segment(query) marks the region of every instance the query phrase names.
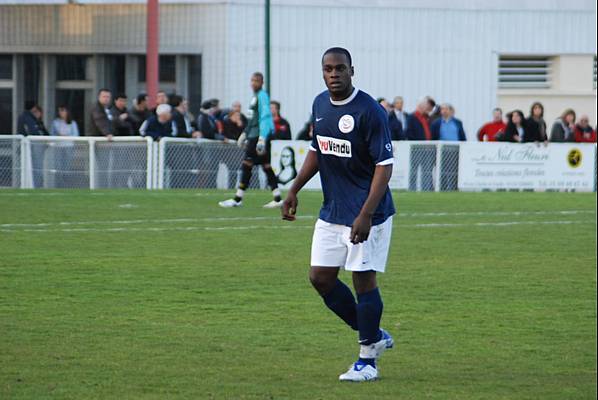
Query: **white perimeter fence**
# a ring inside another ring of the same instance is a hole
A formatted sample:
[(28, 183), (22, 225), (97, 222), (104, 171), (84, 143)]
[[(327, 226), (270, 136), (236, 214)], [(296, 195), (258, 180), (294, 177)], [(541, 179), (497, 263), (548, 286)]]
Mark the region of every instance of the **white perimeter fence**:
[[(0, 188), (136, 188), (141, 189), (207, 188), (230, 189), (236, 187), (240, 177), (240, 166), (245, 152), (235, 144), (199, 139), (164, 138), (158, 142), (143, 137), (116, 137), (110, 141), (102, 137), (65, 137), (4, 135), (0, 137)], [(497, 190), (523, 190), (596, 191), (596, 145), (572, 143), (562, 144), (531, 144), (456, 142), (415, 142), (393, 142), (395, 158), (390, 188), (414, 191)], [(309, 151), (309, 141), (272, 141), (272, 164), (283, 188), (288, 188)], [(251, 188), (266, 188), (266, 179), (260, 168), (252, 177)], [(316, 176), (306, 187), (318, 189), (320, 185)]]

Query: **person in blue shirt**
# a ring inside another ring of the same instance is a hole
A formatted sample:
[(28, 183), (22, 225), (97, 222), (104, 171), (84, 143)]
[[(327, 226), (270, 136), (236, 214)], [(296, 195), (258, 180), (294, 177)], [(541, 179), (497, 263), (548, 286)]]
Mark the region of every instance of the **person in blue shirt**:
[[(393, 155), (387, 112), (369, 95), (352, 86), (354, 70), (350, 54), (346, 49), (335, 47), (325, 51), (322, 60), (323, 77), (328, 90), (318, 95), (313, 102), (312, 114), (314, 119), (313, 137), (308, 155), (282, 206), (282, 218), (289, 221), (295, 220), (298, 203), (297, 193), (319, 171), (324, 200), (314, 232), (312, 244), (310, 278), (312, 284), (322, 297), (325, 304), (351, 328), (359, 333), (360, 358), (339, 379), (343, 381), (363, 381), (376, 379), (378, 375), (376, 360), (385, 350), (393, 346), (393, 338), (379, 327), (383, 306), (375, 274), (385, 271), (392, 227), (392, 217), (395, 211), (388, 183), (392, 173)], [(338, 277), (340, 267), (351, 271), (357, 297), (356, 301), (351, 290)]]
[(447, 103), (443, 103), (440, 107), (441, 118), (436, 119), (430, 126), (432, 140), (453, 141), (465, 141), (466, 137), (462, 122), (453, 116), (455, 112), (453, 106)]
[(278, 187), (278, 181), (270, 163), (271, 159), (270, 152), (270, 143), (271, 137), (274, 132), (274, 124), (271, 112), (269, 94), (263, 89), (264, 79), (262, 72), (255, 72), (251, 78), (251, 85), (254, 95), (250, 103), (250, 108), (248, 114), (248, 122), (244, 132), (239, 139), (239, 143), (245, 147), (245, 157), (241, 166), (241, 179), (235, 197), (218, 203), (222, 208), (241, 207), (244, 194), (249, 185), (254, 165), (261, 165), (268, 181), (268, 185), (272, 191), (273, 200), (263, 206), (265, 208), (280, 208), (282, 204), (281, 192)]

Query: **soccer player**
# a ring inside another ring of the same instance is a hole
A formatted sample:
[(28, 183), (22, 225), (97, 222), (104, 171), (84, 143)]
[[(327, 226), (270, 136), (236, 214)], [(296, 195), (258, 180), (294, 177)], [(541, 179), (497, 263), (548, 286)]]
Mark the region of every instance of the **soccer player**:
[[(392, 171), (393, 156), (391, 138), (386, 111), (371, 96), (352, 86), (353, 67), (350, 53), (345, 49), (336, 47), (327, 50), (322, 57), (323, 78), (328, 89), (316, 97), (313, 104), (314, 134), (309, 153), (282, 206), (282, 218), (289, 221), (294, 221), (298, 203), (297, 193), (319, 170), (324, 200), (313, 236), (311, 258), (310, 280), (328, 308), (359, 334), (360, 351), (358, 360), (339, 379), (343, 381), (366, 381), (378, 378), (376, 360), (385, 350), (393, 347), (393, 338), (379, 327), (383, 306), (376, 278), (377, 272), (384, 272), (390, 243), (394, 207), (388, 184)], [(351, 272), (357, 300), (351, 291), (338, 277), (340, 267)]]
[(264, 208), (279, 208), (282, 204), (282, 200), (277, 178), (270, 164), (270, 136), (274, 130), (274, 126), (272, 116), (270, 109), (270, 100), (268, 95), (263, 88), (264, 78), (260, 72), (255, 72), (251, 78), (251, 85), (254, 95), (250, 103), (250, 107), (248, 115), (248, 124), (245, 131), (246, 139), (246, 154), (241, 166), (242, 170), (241, 180), (234, 198), (219, 202), (220, 206), (226, 208), (237, 207), (241, 206), (245, 191), (248, 188), (254, 165), (261, 165), (267, 177), (269, 187), (271, 188), (274, 199), (270, 202), (264, 205)]

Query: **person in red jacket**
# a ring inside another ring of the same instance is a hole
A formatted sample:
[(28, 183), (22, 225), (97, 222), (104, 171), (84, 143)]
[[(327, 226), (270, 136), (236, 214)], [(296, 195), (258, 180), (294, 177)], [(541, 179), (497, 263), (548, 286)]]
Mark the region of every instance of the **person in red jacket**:
[(596, 143), (597, 139), (596, 131), (590, 126), (589, 121), (589, 117), (586, 115), (581, 115), (580, 119), (578, 124), (576, 124), (574, 133), (575, 135), (575, 142)]
[(496, 137), (497, 133), (505, 131), (506, 126), (503, 120), (503, 116), (502, 109), (497, 107), (493, 111), (493, 120), (483, 125), (478, 131), (477, 136), (479, 141), (496, 141)]

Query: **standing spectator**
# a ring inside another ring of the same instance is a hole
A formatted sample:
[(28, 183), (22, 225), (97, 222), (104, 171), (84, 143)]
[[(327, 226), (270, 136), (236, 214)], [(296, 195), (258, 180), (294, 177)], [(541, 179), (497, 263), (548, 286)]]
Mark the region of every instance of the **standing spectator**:
[(392, 107), (391, 106), (385, 98), (381, 97), (377, 99), (377, 102), (382, 106), (388, 115), (392, 111)]
[(579, 120), (579, 123), (575, 127), (575, 142), (579, 142), (596, 143), (597, 139), (596, 131), (590, 126), (589, 121), (589, 117), (586, 115), (582, 115)]
[(111, 111), (114, 118), (113, 120), (114, 126), (114, 132), (116, 136), (131, 136), (133, 132), (133, 128), (131, 123), (127, 109), (127, 98), (126, 94), (116, 94), (114, 104)]
[(414, 113), (408, 115), (406, 120), (407, 128), (405, 132), (406, 138), (409, 140), (431, 140), (432, 138), (431, 133), (429, 128), (428, 117), (429, 104), (427, 99), (423, 99), (418, 104)]
[(188, 101), (180, 95), (173, 95), (170, 99), (172, 110), (172, 118), (177, 131), (173, 132), (173, 136), (184, 138), (199, 137), (199, 132), (194, 129), (188, 114)]
[(219, 132), (218, 127), (217, 121), (215, 115), (218, 110), (217, 106), (212, 100), (208, 100), (203, 102), (201, 106), (200, 113), (197, 120), (197, 126), (198, 132), (197, 137), (207, 139), (212, 139), (221, 140), (225, 137)]
[(526, 128), (526, 123), (523, 112), (520, 110), (515, 110), (508, 114), (507, 113), (508, 122), (504, 133), (501, 137), (501, 141), (512, 142), (516, 143), (525, 141), (528, 131)]
[(280, 116), (280, 103), (277, 101), (270, 101), (270, 109), (272, 114), (274, 125), (274, 132), (271, 137), (271, 140), (291, 140), (292, 137), (290, 125), (287, 120)]
[(45, 127), (42, 120), (43, 112), (42, 108), (37, 104), (31, 101), (25, 101), (25, 111), (19, 116), (17, 124), (17, 133), (24, 136), (35, 135), (48, 135), (47, 129)]
[(502, 109), (497, 107), (493, 109), (492, 113), (493, 117), (493, 120), (485, 124), (478, 130), (477, 137), (479, 141), (487, 141), (492, 142), (496, 141), (496, 135), (500, 132), (504, 132), (506, 125), (503, 120), (503, 114)]
[(575, 142), (575, 124), (576, 116), (575, 111), (569, 108), (564, 111), (561, 115), (554, 123), (552, 127), (551, 131), (550, 142)]
[(406, 130), (407, 113), (403, 112), (404, 99), (400, 96), (394, 97), (393, 105), (393, 109), (389, 115), (389, 127), (391, 132), (391, 136), (392, 140), (406, 140), (407, 138), (405, 134)]
[(156, 115), (157, 111), (157, 107), (162, 104), (168, 104), (169, 100), (169, 98), (165, 91), (161, 90), (159, 90), (156, 94), (156, 107), (150, 111), (152, 114)]
[(312, 117), (311, 114), (309, 119), (301, 130), (297, 135), (296, 140), (309, 141), (313, 140), (313, 124), (314, 126), (313, 115)]
[[(54, 151), (54, 169), (57, 171), (55, 185), (58, 188), (64, 188), (68, 187), (68, 171), (72, 168), (72, 164), (74, 145), (73, 141), (61, 141), (55, 144)], [(79, 137), (79, 132), (76, 121), (72, 119), (70, 111), (66, 106), (63, 105), (58, 107), (58, 116), (53, 120), (50, 133), (52, 136), (73, 137)]]
[(528, 130), (528, 135), (526, 135), (524, 142), (547, 142), (548, 140), (546, 129), (546, 124), (543, 118), (544, 114), (544, 106), (539, 102), (534, 102), (530, 109), (530, 114), (526, 122)]
[(146, 93), (138, 94), (133, 106), (129, 111), (129, 121), (131, 125), (134, 135), (140, 135), (139, 129), (145, 120), (149, 118), (150, 115), (152, 115), (151, 111), (149, 111), (147, 103), (148, 99)]
[[(410, 147), (409, 189), (413, 191), (417, 190), (417, 177), (420, 176), (421, 190), (430, 191), (434, 189), (432, 176), (434, 167), (436, 162), (436, 147), (424, 144), (415, 144)], [(415, 113), (408, 114), (406, 136), (408, 140), (413, 140), (424, 141), (431, 140), (431, 133), (429, 127), (427, 115), (430, 105), (427, 97), (418, 102)]]
[(114, 116), (110, 107), (112, 94), (109, 89), (104, 88), (99, 90), (98, 95), (98, 100), (92, 108), (91, 111), (91, 116), (89, 136), (104, 136), (110, 140), (111, 140), (114, 134), (114, 123), (113, 125)]
[(464, 141), (467, 139), (464, 131), (462, 122), (454, 117), (454, 110), (453, 106), (447, 103), (443, 103), (440, 107), (441, 118), (438, 119), (431, 124), (430, 129), (432, 137), (432, 140), (455, 141)]
[[(49, 135), (42, 121), (43, 111), (39, 105), (28, 100), (25, 104), (25, 111), (18, 117), (17, 132), (18, 134), (26, 136), (36, 136)], [(34, 188), (43, 187), (44, 182), (43, 181), (44, 177), (43, 172), (44, 159), (46, 147), (46, 143), (33, 141), (31, 143), (31, 154), (33, 182)]]
[(248, 123), (247, 117), (243, 114), (242, 109), (241, 103), (238, 101), (236, 101), (232, 103), (232, 105), (231, 110), (239, 113), (243, 124), (243, 128), (245, 128), (247, 125), (247, 121)]
[(172, 137), (174, 121), (172, 121), (172, 109), (170, 105), (166, 104), (160, 104), (156, 109), (156, 114), (149, 117), (142, 125), (140, 129), (142, 136), (149, 136), (156, 140), (158, 140), (163, 137)]
[(231, 109), (227, 115), (224, 120), (224, 131), (223, 133), (225, 138), (236, 141), (244, 131), (245, 126), (243, 121), (241, 112)]
[(427, 107), (426, 108), (426, 112), (429, 124), (440, 118), (440, 108), (435, 101), (431, 96), (426, 96), (425, 99)]

